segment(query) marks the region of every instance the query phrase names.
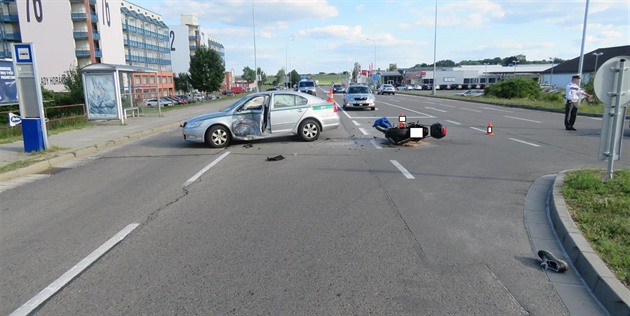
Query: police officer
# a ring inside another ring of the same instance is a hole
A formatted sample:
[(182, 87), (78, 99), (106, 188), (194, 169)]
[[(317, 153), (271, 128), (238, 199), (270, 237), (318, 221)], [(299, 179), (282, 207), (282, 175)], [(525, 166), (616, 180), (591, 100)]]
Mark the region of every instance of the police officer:
[(587, 93), (579, 87), (578, 83), (581, 75), (577, 74), (573, 76), (571, 83), (567, 84), (565, 91), (565, 97), (566, 101), (565, 108), (565, 115), (564, 124), (566, 130), (574, 131), (576, 130), (573, 126), (575, 122), (577, 114), (579, 104), (581, 100), (584, 96), (591, 98), (591, 95)]

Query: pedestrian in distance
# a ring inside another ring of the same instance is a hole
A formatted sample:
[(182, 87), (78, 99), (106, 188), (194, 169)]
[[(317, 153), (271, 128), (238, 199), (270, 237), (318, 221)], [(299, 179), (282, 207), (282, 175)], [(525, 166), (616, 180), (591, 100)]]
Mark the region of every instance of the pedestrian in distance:
[(577, 74), (577, 75), (572, 76), (572, 81), (566, 86), (565, 93), (565, 97), (566, 101), (565, 106), (565, 113), (564, 124), (566, 130), (574, 131), (576, 130), (573, 126), (575, 122), (580, 101), (585, 97), (591, 98), (591, 95), (585, 92), (578, 84), (581, 75)]

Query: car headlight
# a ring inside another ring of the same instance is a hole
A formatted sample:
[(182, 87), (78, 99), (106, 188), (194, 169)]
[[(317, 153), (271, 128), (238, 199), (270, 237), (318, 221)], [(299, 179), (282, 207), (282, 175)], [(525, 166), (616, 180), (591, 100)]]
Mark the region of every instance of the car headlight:
[(203, 122), (203, 120), (198, 120), (196, 121), (192, 121), (187, 123), (186, 126), (188, 128), (195, 128), (200, 126)]

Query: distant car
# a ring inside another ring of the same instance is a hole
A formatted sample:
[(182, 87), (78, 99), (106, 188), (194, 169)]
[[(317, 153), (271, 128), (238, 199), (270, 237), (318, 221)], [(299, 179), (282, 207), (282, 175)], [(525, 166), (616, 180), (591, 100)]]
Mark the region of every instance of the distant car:
[(371, 90), (366, 86), (354, 85), (356, 86), (350, 86), (348, 87), (344, 96), (343, 105), (344, 110), (350, 107), (355, 108), (367, 108), (371, 110), (375, 110), (375, 98)]
[(411, 86), (412, 90), (422, 90), (422, 86), (418, 84), (412, 84)]
[[(154, 98), (153, 99), (149, 99), (145, 100), (144, 105), (148, 107), (156, 107), (158, 104), (158, 100)], [(166, 98), (160, 98), (159, 104), (162, 106), (169, 106), (174, 105), (173, 101), (165, 99)]]
[(395, 88), (390, 84), (383, 84), (378, 88), (377, 92), (379, 95), (388, 94), (395, 95)]
[(341, 93), (345, 92), (345, 90), (343, 86), (344, 85), (339, 84), (335, 84), (332, 86), (333, 92), (334, 93)]
[(232, 140), (252, 140), (291, 135), (298, 135), (303, 141), (316, 141), (322, 132), (336, 128), (340, 125), (340, 120), (335, 103), (314, 96), (292, 91), (280, 91), (276, 90), (251, 94), (244, 97), (220, 111), (197, 116), (186, 120), (182, 127), (184, 140), (196, 143), (204, 143), (213, 148), (228, 147)]
[(395, 89), (399, 91), (403, 91), (407, 90), (407, 85), (400, 85)]
[(316, 96), (316, 85), (314, 81), (306, 79), (302, 79), (304, 80), (299, 81), (297, 85), (297, 91), (310, 94), (314, 96)]

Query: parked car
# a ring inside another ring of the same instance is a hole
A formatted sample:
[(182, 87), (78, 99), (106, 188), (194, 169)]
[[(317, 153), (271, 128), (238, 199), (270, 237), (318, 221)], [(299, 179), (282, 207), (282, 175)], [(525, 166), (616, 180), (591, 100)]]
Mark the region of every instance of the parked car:
[(395, 95), (395, 88), (390, 84), (383, 84), (378, 88), (377, 93), (378, 95), (388, 94)]
[(404, 85), (400, 85), (395, 89), (399, 91), (403, 91), (407, 90), (407, 85), (402, 84)]
[[(148, 107), (156, 107), (158, 104), (158, 100), (155, 98), (151, 99), (149, 99), (145, 100), (144, 105)], [(169, 106), (174, 105), (173, 101), (165, 99), (166, 98), (160, 98), (159, 104), (162, 106)]]
[(345, 91), (344, 87), (342, 86), (344, 85), (339, 84), (335, 84), (332, 86), (333, 92), (334, 93), (344, 93)]
[(279, 91), (275, 90), (251, 94), (238, 100), (220, 111), (197, 116), (186, 120), (182, 127), (183, 136), (186, 141), (206, 144), (210, 147), (219, 148), (228, 146), (232, 140), (252, 140), (291, 135), (298, 135), (303, 141), (314, 141), (320, 136), (321, 132), (337, 128), (340, 124), (340, 120), (335, 103), (307, 94), (291, 91)]
[(348, 107), (357, 108), (368, 108), (373, 111), (375, 108), (375, 98), (371, 90), (366, 86), (349, 86), (346, 91), (343, 102), (343, 107), (345, 111)]

